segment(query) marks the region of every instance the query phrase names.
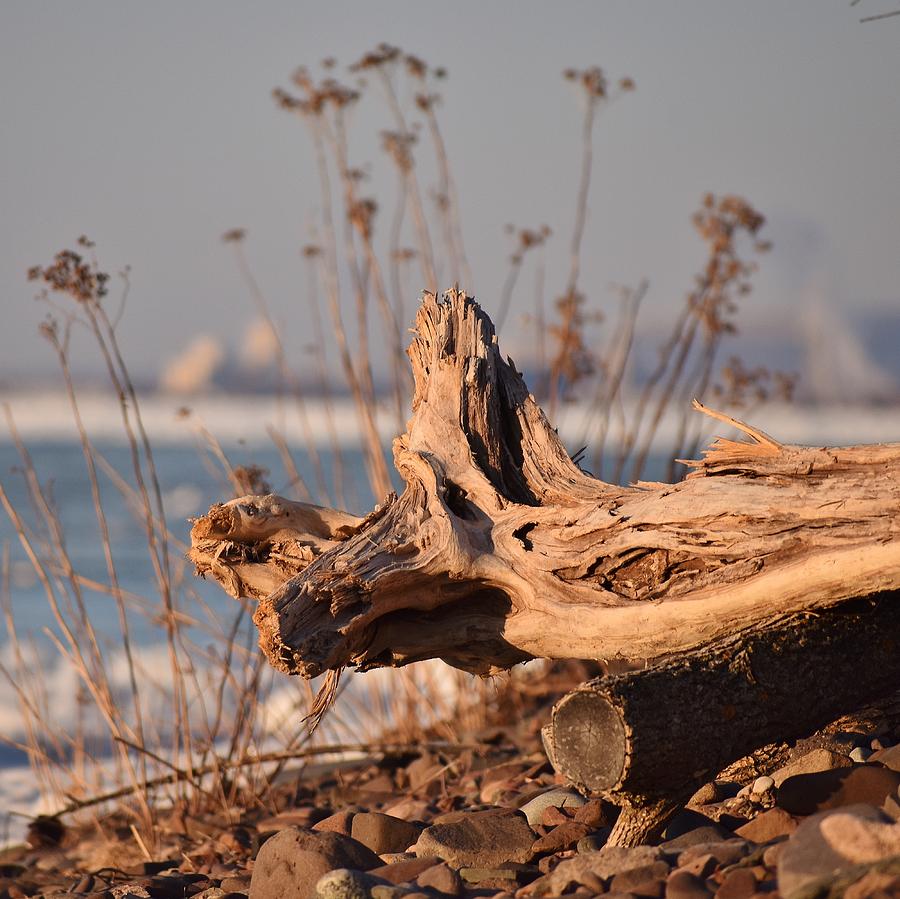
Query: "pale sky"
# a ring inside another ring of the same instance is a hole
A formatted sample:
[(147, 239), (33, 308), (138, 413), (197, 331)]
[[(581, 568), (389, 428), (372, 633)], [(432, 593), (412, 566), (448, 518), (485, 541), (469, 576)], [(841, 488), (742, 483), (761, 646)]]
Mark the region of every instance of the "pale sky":
[[(101, 262), (112, 271), (131, 264), (133, 287), (121, 329), (126, 355), (140, 375), (149, 375), (202, 331), (234, 344), (254, 313), (220, 234), (232, 227), (248, 228), (247, 254), (293, 349), (309, 339), (303, 304), (304, 272), (298, 253), (318, 212), (319, 189), (303, 124), (275, 107), (269, 93), (301, 63), (312, 65), (329, 55), (346, 65), (383, 40), (449, 69), (440, 113), (457, 184), (474, 284), (466, 285), (490, 310), (497, 299), (510, 252), (503, 225), (550, 226), (556, 234), (547, 258), (547, 297), (562, 288), (576, 189), (580, 114), (577, 96), (560, 75), (564, 67), (600, 64), (612, 78), (632, 76), (638, 89), (603, 112), (596, 128), (596, 161), (581, 283), (598, 307), (612, 302), (607, 285), (650, 278), (649, 319), (657, 323), (679, 304), (704, 256), (688, 220), (705, 191), (741, 193), (767, 217), (775, 248), (764, 264), (751, 315), (778, 324), (814, 282), (835, 306), (900, 306), (900, 17), (863, 25), (858, 17), (893, 8), (889, 0), (723, 0), (544, 2), (398, 2), (130, 2), (5, 0), (0, 7), (0, 303), (0, 379), (14, 385), (22, 374), (49, 371), (53, 360), (34, 332), (43, 314), (24, 273), (85, 232), (97, 242)], [(385, 204), (378, 223), (385, 231), (394, 197), (394, 178), (377, 144), (377, 133), (391, 121), (375, 90), (352, 118), (353, 164), (373, 163), (367, 189)], [(531, 303), (533, 271), (524, 274), (522, 302)]]

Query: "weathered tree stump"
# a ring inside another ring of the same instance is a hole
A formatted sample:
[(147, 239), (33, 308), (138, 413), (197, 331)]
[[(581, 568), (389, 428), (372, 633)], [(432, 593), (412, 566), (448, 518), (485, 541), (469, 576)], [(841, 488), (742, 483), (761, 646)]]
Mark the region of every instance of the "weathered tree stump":
[[(272, 497), (245, 497), (212, 508), (193, 528), (191, 556), (200, 574), (214, 576), (232, 596), (254, 598), (261, 646), (276, 669), (308, 677), (352, 667), (399, 666), (434, 656), (465, 670), (485, 675), (534, 657), (668, 661), (691, 674), (686, 680), (649, 671), (616, 684), (647, 684), (647, 698), (668, 683), (673, 701), (703, 703), (703, 689), (721, 710), (708, 729), (734, 730), (734, 722), (722, 718), (725, 694), (715, 667), (739, 644), (759, 660), (791, 640), (777, 634), (816, 633), (817, 615), (852, 600), (869, 598), (895, 628), (900, 586), (900, 444), (835, 448), (790, 447), (749, 426), (697, 407), (738, 428), (750, 441), (716, 440), (683, 483), (618, 486), (598, 481), (575, 465), (510, 361), (502, 360), (490, 320), (473, 300), (452, 291), (442, 301), (425, 294), (409, 352), (416, 384), (408, 432), (394, 440), (394, 462), (407, 487), (400, 496), (390, 495), (365, 518)], [(785, 723), (776, 701), (758, 692), (760, 742)], [(603, 716), (599, 687), (588, 687), (568, 700)], [(821, 716), (836, 718), (858, 697), (822, 698)], [(786, 660), (781, 686), (770, 695), (787, 697), (798, 682)], [(653, 753), (636, 729), (629, 759)], [(754, 702), (746, 685), (730, 702), (738, 709)], [(795, 664), (820, 666), (830, 652), (824, 645), (820, 657)], [(557, 733), (568, 703), (560, 703), (553, 721)], [(712, 770), (720, 759), (716, 753), (697, 767)], [(698, 690), (695, 700), (685, 699), (684, 687)], [(645, 688), (633, 687), (628, 707)]]

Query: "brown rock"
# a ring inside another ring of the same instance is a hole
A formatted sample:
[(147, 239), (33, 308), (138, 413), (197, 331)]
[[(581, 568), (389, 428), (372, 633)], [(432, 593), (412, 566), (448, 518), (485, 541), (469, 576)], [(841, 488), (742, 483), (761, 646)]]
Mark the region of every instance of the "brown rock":
[(843, 899), (884, 899), (900, 895), (900, 876), (889, 873), (870, 871), (844, 891)]
[(666, 880), (670, 872), (669, 865), (663, 861), (658, 861), (615, 874), (610, 883), (610, 891), (629, 892), (640, 893), (639, 887), (647, 887), (652, 892), (658, 889), (660, 897), (664, 892)]
[(704, 879), (684, 869), (679, 869), (671, 873), (666, 883), (666, 889), (665, 893), (666, 899), (711, 899), (712, 894), (706, 886)]
[(700, 854), (683, 861), (682, 860), (688, 853), (682, 853), (678, 870), (699, 878), (704, 881), (708, 877), (718, 868), (720, 864), (717, 858), (711, 853)]
[(541, 824), (548, 827), (556, 827), (572, 820), (571, 816), (567, 815), (562, 809), (552, 806), (550, 806), (543, 810), (541, 817)]
[(369, 873), (395, 884), (405, 883), (414, 881), (420, 874), (429, 868), (440, 863), (440, 859), (433, 856), (400, 861), (378, 867), (370, 870)]
[(558, 852), (564, 850), (574, 848), (582, 838), (588, 835), (593, 830), (589, 825), (569, 820), (555, 827), (546, 835), (535, 841), (532, 847), (532, 851), (536, 855)]
[(416, 878), (418, 886), (432, 889), (449, 896), (459, 896), (462, 892), (462, 882), (459, 874), (445, 863), (441, 863), (429, 867)]
[(387, 772), (383, 772), (378, 774), (359, 786), (359, 789), (367, 793), (393, 795), (396, 791), (396, 785), (391, 775)]
[(312, 828), (315, 831), (324, 831), (337, 833), (347, 836), (351, 835), (352, 820), (357, 813), (354, 811), (344, 810), (335, 813), (315, 823)]
[(405, 769), (410, 789), (415, 793), (423, 793), (427, 796), (437, 796), (442, 790), (439, 774), (443, 766), (438, 763), (435, 757), (428, 753), (424, 753), (418, 758), (413, 760)]
[[(777, 868), (778, 890), (787, 899), (806, 894), (818, 885), (831, 882), (836, 876), (858, 864), (858, 858), (850, 858), (845, 852), (848, 847), (840, 845), (841, 834), (845, 833), (847, 819), (856, 818), (857, 823), (896, 826), (885, 814), (870, 806), (858, 805), (824, 812), (811, 816), (801, 823), (797, 830), (784, 845), (779, 857)], [(827, 822), (832, 817), (839, 819), (833, 824), (828, 826)]]
[(602, 801), (594, 799), (588, 802), (576, 810), (573, 819), (577, 822), (586, 824), (594, 828), (612, 823), (604, 808)]
[(433, 824), (422, 832), (413, 850), (418, 855), (438, 856), (456, 868), (465, 867), (496, 867), (504, 862), (527, 862), (531, 857), (535, 836), (522, 813), (517, 810), (501, 809), (492, 809), (479, 812), (464, 812), (443, 816), (441, 823)]
[(900, 772), (900, 744), (886, 748), (878, 750), (869, 758), (868, 762), (876, 762), (894, 771)]
[(376, 812), (365, 812), (354, 815), (351, 824), (351, 837), (369, 848), (377, 854), (403, 852), (416, 842), (422, 830), (422, 826), (411, 823), (399, 818)]
[(852, 761), (845, 755), (823, 748), (817, 748), (794, 759), (771, 774), (776, 787), (780, 787), (783, 782), (792, 776), (815, 773), (841, 768), (848, 768), (853, 765)]
[(281, 831), (263, 844), (254, 863), (250, 886), (250, 899), (314, 899), (316, 882), (325, 874), (337, 868), (346, 868), (363, 871), (380, 866), (380, 858), (368, 848), (346, 836), (330, 831), (307, 831), (292, 827)]
[[(728, 840), (694, 845), (681, 852), (678, 858), (678, 867), (686, 867), (692, 865), (696, 860), (711, 856), (722, 866), (728, 866), (736, 863), (746, 856), (750, 851), (750, 844), (742, 839), (737, 838)], [(691, 868), (694, 873), (699, 873)]]
[(586, 877), (590, 875), (601, 880), (613, 877), (617, 874), (647, 866), (662, 860), (662, 853), (659, 848), (646, 845), (632, 848), (616, 847), (605, 847), (597, 851), (578, 855), (560, 862), (552, 871), (532, 883), (525, 889), (537, 896), (551, 895), (558, 896), (570, 891), (571, 887), (585, 882)]
[(777, 838), (791, 834), (797, 829), (799, 823), (797, 819), (781, 808), (775, 807), (763, 812), (747, 823), (738, 828), (734, 833), (739, 837), (759, 844), (766, 843)]
[(425, 821), (432, 817), (438, 811), (428, 800), (411, 798), (406, 798), (384, 808), (384, 813), (409, 821)]
[(748, 868), (735, 868), (726, 875), (715, 894), (716, 899), (748, 899), (756, 893), (758, 881), (753, 871)]
[(811, 774), (796, 775), (785, 780), (780, 787), (777, 800), (778, 806), (791, 814), (804, 816), (849, 805), (864, 804), (879, 806), (900, 786), (900, 773), (875, 765), (864, 764), (848, 768), (837, 769)]

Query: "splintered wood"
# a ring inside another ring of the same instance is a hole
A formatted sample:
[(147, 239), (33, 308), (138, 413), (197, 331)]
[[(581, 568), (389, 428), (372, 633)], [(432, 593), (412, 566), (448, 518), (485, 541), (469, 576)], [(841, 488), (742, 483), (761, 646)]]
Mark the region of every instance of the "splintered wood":
[(214, 577), (230, 595), (259, 600), (255, 617), (263, 650), (278, 670), (310, 677), (347, 667), (399, 666), (434, 656), (464, 670), (486, 674), (534, 657), (651, 660), (696, 650), (720, 639), (767, 626), (793, 615), (900, 588), (900, 444), (835, 448), (791, 447), (739, 422), (698, 407), (744, 432), (747, 441), (717, 439), (681, 484), (610, 485), (592, 478), (573, 462), (513, 365), (501, 356), (489, 316), (467, 295), (451, 290), (442, 300), (425, 293), (409, 352), (415, 383), (413, 414), (406, 433), (394, 440), (394, 462), (406, 486), (400, 496), (390, 494), (365, 518), (269, 496), (249, 496), (216, 506), (193, 524), (191, 556), (200, 574)]

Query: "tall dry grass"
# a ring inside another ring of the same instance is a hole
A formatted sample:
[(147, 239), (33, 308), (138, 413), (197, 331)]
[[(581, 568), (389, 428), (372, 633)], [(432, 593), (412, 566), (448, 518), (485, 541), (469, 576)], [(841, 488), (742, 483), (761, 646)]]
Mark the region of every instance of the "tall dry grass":
[[(110, 313), (110, 279), (100, 266), (91, 243), (86, 239), (30, 272), (54, 310), (42, 332), (56, 357), (81, 446), (106, 573), (104, 582), (86, 581), (70, 551), (58, 511), (10, 417), (32, 514), (15, 508), (1, 485), (0, 499), (39, 581), (55, 625), (50, 639), (78, 682), (85, 711), (101, 721), (107, 739), (97, 744), (53, 720), (42, 673), (12, 613), (8, 547), (2, 559), (3, 609), (15, 663), (0, 671), (19, 701), (27, 753), (37, 780), (58, 811), (73, 812), (117, 800), (130, 811), (138, 839), (152, 852), (157, 837), (158, 809), (167, 802), (191, 811), (214, 806), (227, 818), (252, 803), (273, 807), (272, 785), (290, 760), (373, 745), (386, 738), (412, 744), (435, 738), (461, 743), (483, 726), (492, 707), (515, 707), (514, 681), (501, 689), (431, 667), (368, 676), (344, 696), (314, 738), (302, 723), (313, 693), (299, 682), (278, 710), (264, 701), (274, 676), (264, 665), (246, 606), (238, 604), (227, 622), (208, 608), (185, 567), (184, 529), (171, 529), (138, 395), (119, 346), (116, 314)], [(331, 59), (318, 75), (303, 67), (294, 74), (291, 90), (275, 90), (276, 103), (305, 125), (314, 150), (321, 203), (312, 241), (300, 250), (308, 275), (304, 306), (295, 313), (312, 328), (315, 383), (300, 378), (249, 259), (243, 228), (224, 234), (256, 312), (274, 336), (272, 365), (282, 409), (300, 415), (313, 472), (311, 484), (302, 479), (275, 422), (270, 433), (296, 497), (336, 505), (347, 503), (346, 462), (331, 413), (332, 373), (338, 371), (355, 406), (372, 494), (382, 498), (393, 486), (377, 413), (384, 406), (399, 432), (408, 413), (411, 384), (404, 351), (411, 285), (432, 290), (455, 282), (474, 293), (456, 184), (438, 113), (447, 72), (384, 43), (349, 67), (342, 82)], [(589, 459), (595, 473), (640, 479), (665, 412), (716, 392), (733, 403), (765, 400), (775, 376), (732, 359), (723, 368), (719, 359), (766, 243), (760, 238), (763, 217), (740, 197), (705, 197), (693, 221), (707, 251), (655, 367), (639, 386), (634, 409), (625, 405), (647, 282), (621, 289), (617, 297), (590, 296), (582, 283), (581, 264), (594, 168), (594, 134), (608, 107), (636, 88), (630, 77), (610, 82), (601, 68), (564, 72), (579, 92), (583, 110), (567, 272), (546, 274), (545, 248), (555, 237), (548, 227), (510, 228), (515, 244), (500, 297), (485, 302), (500, 326), (533, 328), (537, 352), (536, 391), (552, 416), (575, 399), (590, 406), (578, 459)], [(70, 333), (85, 327), (102, 359), (130, 458), (129, 471), (116, 471), (95, 445), (79, 414), (79, 390), (70, 366)], [(348, 111), (363, 102), (381, 102), (387, 121), (380, 142), (397, 176), (391, 216), (381, 234), (381, 201), (368, 195), (363, 162), (354, 158)], [(155, 581), (145, 597), (124, 591), (98, 473), (118, 488), (142, 526)], [(268, 490), (261, 469), (233, 467), (212, 434), (204, 433), (205, 445), (237, 495)], [(115, 647), (99, 639), (85, 592), (106, 594), (119, 624)], [(137, 615), (165, 649), (165, 673), (132, 638)], [(673, 459), (693, 452), (700, 434), (685, 416), (670, 454)], [(307, 404), (311, 391), (326, 399), (324, 420), (312, 421)], [(325, 466), (314, 434), (328, 433), (333, 465)], [(125, 689), (109, 673), (116, 652), (125, 659)], [(522, 276), (533, 261), (536, 290), (523, 300)], [(379, 358), (388, 374), (386, 392), (377, 389)], [(423, 169), (435, 173), (431, 190), (423, 181)]]

